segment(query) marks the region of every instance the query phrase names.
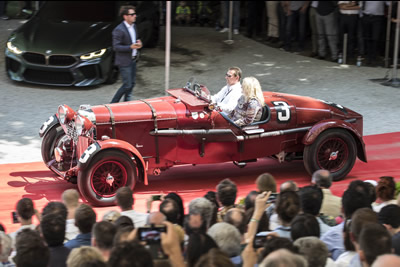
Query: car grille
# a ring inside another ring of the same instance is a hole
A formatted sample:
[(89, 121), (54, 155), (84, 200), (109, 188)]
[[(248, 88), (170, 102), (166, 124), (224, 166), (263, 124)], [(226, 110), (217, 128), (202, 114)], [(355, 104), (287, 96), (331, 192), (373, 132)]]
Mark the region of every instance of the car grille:
[(74, 64), (78, 61), (77, 60), (76, 58), (72, 56), (62, 55), (53, 55), (49, 56), (47, 63), (45, 55), (37, 53), (27, 52), (23, 54), (23, 58), (28, 62), (34, 64), (42, 65), (63, 66), (69, 66)]
[(76, 59), (74, 57), (70, 56), (56, 55), (52, 55), (54, 56), (50, 56), (49, 61), (49, 65), (60, 66), (68, 66), (72, 65), (76, 63)]
[(73, 78), (71, 73), (69, 72), (61, 72), (47, 71), (30, 69), (26, 69), (26, 70), (23, 75), (25, 80), (29, 82), (38, 83), (48, 84), (61, 85), (72, 85), (73, 83)]
[(45, 58), (44, 55), (40, 54), (27, 52), (23, 54), (23, 58), (28, 62), (34, 64), (38, 64), (42, 65), (46, 64)]

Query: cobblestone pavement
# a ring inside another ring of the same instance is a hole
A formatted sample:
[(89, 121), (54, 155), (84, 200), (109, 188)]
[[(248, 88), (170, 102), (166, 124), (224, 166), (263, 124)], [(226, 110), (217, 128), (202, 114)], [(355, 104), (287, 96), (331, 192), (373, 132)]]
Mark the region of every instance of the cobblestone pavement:
[[(382, 78), (388, 74), (391, 78), (391, 70), (383, 68), (357, 67), (353, 65), (347, 66), (281, 51), (240, 35), (233, 35), (233, 45), (225, 42), (229, 34), (216, 32), (213, 28), (191, 27), (179, 27), (173, 26), (171, 40), (171, 60), (169, 88), (182, 87), (190, 77), (195, 76), (197, 81), (207, 86), (215, 94), (225, 83), (224, 75), (229, 66), (238, 66), (242, 68), (244, 77), (253, 75), (260, 80), (263, 90), (281, 92), (309, 96), (334, 102), (350, 108), (364, 115), (364, 135), (400, 131), (400, 89), (381, 85), (369, 80)], [(75, 109), (81, 104), (94, 105), (108, 103), (120, 85), (121, 81), (111, 85), (104, 85), (87, 88), (41, 86), (12, 82), (6, 75), (4, 68), (4, 55), (0, 59), (0, 163), (41, 161), (39, 130), (40, 126), (48, 117), (56, 112), (59, 104), (67, 104)], [(138, 67), (137, 85), (134, 90), (134, 99), (158, 97), (165, 95), (165, 68), (164, 33), (162, 33), (158, 47), (150, 49), (142, 49), (142, 55)], [(4, 49), (9, 34), (21, 24), (23, 20), (0, 21), (0, 43)]]

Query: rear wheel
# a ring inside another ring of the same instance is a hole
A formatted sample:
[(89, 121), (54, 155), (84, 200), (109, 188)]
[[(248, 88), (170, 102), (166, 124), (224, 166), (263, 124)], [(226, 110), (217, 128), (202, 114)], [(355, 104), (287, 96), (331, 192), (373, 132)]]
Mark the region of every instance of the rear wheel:
[(330, 129), (320, 134), (313, 144), (305, 147), (304, 152), (304, 164), (307, 171), (312, 175), (317, 170), (324, 169), (329, 170), (332, 174), (334, 182), (343, 179), (352, 169), (356, 160), (357, 150), (355, 141), (351, 134), (344, 130), (338, 129)]
[(102, 151), (96, 154), (87, 167), (80, 171), (78, 177), (78, 187), (81, 193), (86, 199), (87, 201), (96, 206), (106, 206), (115, 205), (116, 191), (122, 187), (127, 186), (133, 190), (134, 189), (137, 177), (137, 167), (135, 163), (128, 155), (121, 151), (115, 150), (105, 150), (107, 151)]

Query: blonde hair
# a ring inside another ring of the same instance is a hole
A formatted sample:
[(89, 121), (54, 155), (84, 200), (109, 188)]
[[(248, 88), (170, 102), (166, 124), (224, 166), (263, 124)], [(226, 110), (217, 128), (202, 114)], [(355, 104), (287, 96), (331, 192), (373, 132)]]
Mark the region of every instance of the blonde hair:
[(63, 202), (67, 207), (68, 208), (78, 207), (79, 205), (79, 194), (77, 190), (75, 189), (68, 189), (64, 191), (62, 195), (62, 200)]
[(68, 267), (78, 267), (83, 265), (84, 264), (92, 263), (93, 262), (100, 261), (105, 262), (105, 261), (102, 254), (101, 253), (98, 248), (89, 246), (82, 246), (78, 248), (74, 248), (70, 253), (67, 259), (66, 263)]
[(247, 77), (243, 79), (242, 86), (242, 90), (245, 97), (246, 101), (249, 101), (251, 99), (257, 99), (261, 106), (265, 105), (263, 93), (259, 81), (254, 77)]

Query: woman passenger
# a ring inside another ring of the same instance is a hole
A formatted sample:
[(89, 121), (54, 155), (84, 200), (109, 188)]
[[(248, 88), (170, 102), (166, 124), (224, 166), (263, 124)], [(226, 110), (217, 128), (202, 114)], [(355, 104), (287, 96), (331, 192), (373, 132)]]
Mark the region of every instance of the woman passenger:
[(232, 119), (236, 125), (240, 126), (244, 126), (253, 123), (251, 122), (259, 121), (262, 115), (262, 108), (265, 103), (264, 98), (261, 87), (259, 82), (256, 78), (252, 77), (247, 77), (243, 79), (242, 86), (242, 90), (243, 94), (238, 101), (238, 103), (234, 110), (227, 116)]

